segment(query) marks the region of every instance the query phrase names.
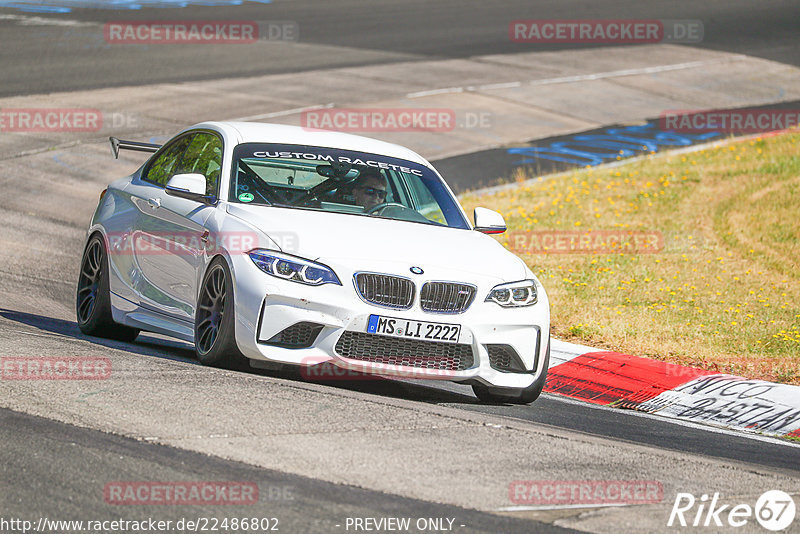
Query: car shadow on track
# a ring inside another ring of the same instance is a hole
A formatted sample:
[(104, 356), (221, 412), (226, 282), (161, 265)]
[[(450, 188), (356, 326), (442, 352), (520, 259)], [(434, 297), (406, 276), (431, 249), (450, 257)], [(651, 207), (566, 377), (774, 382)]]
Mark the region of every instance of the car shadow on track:
[(138, 354), (197, 364), (192, 345), (178, 340), (155, 337), (145, 333), (140, 334), (135, 342), (121, 342), (103, 338), (88, 336), (82, 333), (75, 322), (41, 315), (0, 308), (0, 317), (24, 325), (58, 336), (86, 341), (100, 346), (132, 352)]
[[(360, 375), (356, 373), (348, 373), (348, 379), (335, 379), (329, 380), (316, 377), (335, 376), (336, 370), (323, 370), (327, 364), (323, 364), (312, 372), (306, 372), (298, 368), (288, 366), (276, 371), (251, 368), (245, 366), (234, 370), (269, 377), (285, 379), (303, 383), (311, 383), (329, 387), (363, 393), (436, 404), (444, 403), (477, 404), (480, 403), (472, 396), (428, 386), (370, 375)], [(134, 342), (123, 342), (88, 336), (82, 333), (75, 322), (41, 315), (0, 308), (0, 317), (10, 321), (58, 336), (89, 342), (96, 345), (138, 354), (199, 365), (192, 345), (181, 341), (158, 337), (142, 332)]]
[[(325, 372), (314, 372), (309, 370), (326, 366), (333, 368), (332, 364), (322, 364), (311, 368), (302, 369), (291, 367), (278, 371), (282, 377), (304, 382), (318, 384), (346, 390), (395, 398), (437, 404), (445, 403), (466, 404), (476, 404), (480, 402), (473, 396), (426, 385), (385, 377), (350, 372), (346, 373), (350, 379), (337, 379), (325, 380), (314, 376), (326, 376)], [(328, 377), (334, 373), (327, 373)]]

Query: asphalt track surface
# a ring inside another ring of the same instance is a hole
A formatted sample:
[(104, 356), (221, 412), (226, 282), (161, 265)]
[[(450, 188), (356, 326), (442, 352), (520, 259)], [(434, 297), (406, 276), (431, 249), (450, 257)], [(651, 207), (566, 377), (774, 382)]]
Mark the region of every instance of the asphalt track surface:
[[(700, 20), (704, 27), (703, 41), (692, 46), (751, 55), (800, 66), (800, 41), (796, 22), (800, 19), (800, 4), (791, 0), (756, 2), (751, 0), (651, 2), (616, 0), (607, 2), (506, 0), (501, 2), (450, 0), (427, 1), (423, 0), (330, 0), (311, 2), (278, 0), (270, 4), (248, 3), (233, 7), (147, 8), (135, 11), (78, 9), (67, 15), (34, 15), (49, 21), (78, 21), (87, 25), (20, 24), (13, 16), (33, 16), (10, 8), (0, 8), (0, 61), (4, 74), (0, 96), (143, 84), (295, 72), (314, 69), (445, 58), (588, 47), (592, 44), (524, 44), (511, 42), (508, 34), (509, 22), (518, 19), (629, 19)], [(329, 51), (308, 54), (276, 44), (270, 48), (234, 45), (108, 45), (103, 38), (102, 23), (119, 20), (225, 20), (294, 21), (299, 27), (299, 43), (331, 47)]]
[[(0, 19), (0, 63), (8, 75), (0, 87), (0, 95), (29, 94), (112, 86), (300, 71), (328, 67), (527, 51), (526, 45), (511, 43), (507, 36), (508, 20), (529, 18), (620, 18), (701, 19), (705, 26), (705, 41), (698, 46), (753, 55), (796, 65), (800, 64), (800, 41), (796, 38), (800, 7), (795, 1), (760, 4), (747, 1), (704, 4), (681, 2), (664, 5), (617, 1), (598, 5), (575, 2), (435, 2), (319, 2), (313, 5), (278, 0), (272, 5), (247, 4), (236, 8), (198, 8), (122, 11), (78, 10), (63, 19), (87, 22), (87, 26), (18, 25), (13, 19)], [(550, 525), (486, 514), (272, 471), (168, 447), (141, 442), (2, 409), (0, 429), (3, 486), (14, 488), (0, 496), (1, 515), (22, 517), (61, 516), (142, 518), (141, 510), (104, 505), (98, 497), (86, 498), (87, 485), (126, 477), (139, 480), (233, 479), (256, 480), (261, 488), (291, 487), (296, 498), (271, 501), (260, 513), (285, 517), (287, 531), (327, 532), (337, 517), (406, 515), (462, 518), (472, 532), (560, 531)], [(439, 405), (516, 420), (619, 442), (687, 453), (696, 457), (721, 460), (744, 469), (771, 469), (792, 476), (800, 476), (800, 447), (696, 426), (684, 426), (626, 411), (590, 406), (547, 394), (531, 406), (481, 406), (465, 387), (386, 381), (326, 384), (332, 391), (345, 390), (359, 394), (409, 400), (424, 410), (427, 405)], [(195, 19), (297, 20), (300, 24), (302, 42), (337, 47), (338, 53), (321, 56), (299, 52), (285, 55), (234, 47), (208, 47), (199, 55), (196, 47), (138, 47), (124, 50), (103, 44), (95, 23), (119, 19), (162, 20)], [(2, 308), (0, 317), (25, 329), (103, 345), (80, 334), (74, 322)], [(113, 343), (114, 347), (161, 361), (196, 363), (187, 347), (145, 335), (135, 344)], [(72, 287), (47, 285), (48, 296), (67, 305), (73, 300)], [(156, 510), (159, 519), (203, 514), (201, 509)], [(0, 9), (0, 15), (21, 15), (13, 9)], [(270, 382), (272, 373), (251, 372)]]
[[(421, 403), (445, 405), (482, 413), (486, 413), (602, 437), (677, 451), (790, 471), (800, 474), (800, 446), (787, 445), (785, 441), (769, 438), (758, 440), (734, 431), (717, 431), (698, 425), (684, 425), (626, 410), (613, 409), (570, 400), (557, 395), (545, 394), (531, 406), (483, 405), (473, 396), (469, 387), (445, 382), (379, 380), (317, 381), (327, 387), (401, 399), (410, 399)], [(131, 352), (188, 363), (198, 363), (188, 345), (144, 333), (133, 343), (110, 341), (84, 336), (74, 323), (33, 314), (22, 313), (0, 308), (0, 317), (17, 324), (32, 327), (40, 331), (108, 346), (121, 347)], [(301, 382), (305, 379), (291, 368), (278, 372), (251, 370), (243, 372), (269, 377), (276, 376)], [(71, 292), (63, 298), (72, 298)]]
[[(3, 518), (21, 518), (35, 523), (42, 517), (54, 520), (116, 520), (141, 521), (148, 518), (176, 523), (182, 519), (213, 518), (268, 518), (278, 532), (343, 532), (347, 517), (407, 517), (411, 509), (418, 517), (452, 519), (455, 532), (510, 533), (532, 531), (550, 533), (571, 532), (548, 524), (409, 499), (367, 490), (328, 483), (224, 460), (182, 450), (133, 440), (14, 412), (0, 408), (0, 441), (3, 445), (4, 468), (0, 477), (0, 484), (14, 488), (13, 495), (5, 490), (0, 498)], [(138, 480), (185, 481), (219, 480), (244, 482), (258, 485), (259, 503), (221, 506), (214, 509), (208, 506), (118, 505), (107, 502), (98, 480), (119, 481)]]
[[(502, 517), (315, 480), (125, 438), (7, 410), (0, 410), (0, 443), (5, 444), (1, 456), (6, 466), (0, 481), (14, 490), (0, 497), (4, 517), (79, 519), (140, 519), (149, 515), (164, 521), (197, 516), (232, 517), (240, 512), (279, 518), (289, 532), (311, 531), (330, 532), (347, 517), (463, 517), (464, 532), (549, 532), (552, 526), (529, 520), (507, 521)], [(360, 396), (410, 401), (424, 411), (430, 406), (443, 406), (491, 415), (499, 425), (511, 419), (533, 424), (541, 430), (568, 431), (573, 435), (605, 438), (617, 443), (685, 453), (710, 462), (721, 461), (734, 469), (774, 471), (792, 477), (800, 476), (800, 447), (769, 438), (759, 440), (735, 432), (719, 431), (702, 426), (673, 423), (656, 417), (572, 401), (556, 395), (545, 394), (531, 406), (485, 405), (478, 402), (467, 387), (456, 384), (382, 380), (314, 382), (331, 393), (346, 391)], [(292, 499), (261, 499), (256, 507), (240, 507), (230, 511), (186, 506), (157, 507), (125, 507), (108, 505), (98, 495), (104, 482), (119, 480), (233, 480), (256, 481), (263, 496), (273, 488), (291, 488)], [(90, 343), (102, 352), (104, 346), (151, 358), (153, 363), (197, 364), (188, 345), (143, 333), (134, 344), (84, 337), (73, 322), (2, 309), (0, 315), (13, 329)], [(254, 370), (241, 373), (264, 381), (264, 387), (276, 379), (305, 383), (295, 370), (273, 372)]]

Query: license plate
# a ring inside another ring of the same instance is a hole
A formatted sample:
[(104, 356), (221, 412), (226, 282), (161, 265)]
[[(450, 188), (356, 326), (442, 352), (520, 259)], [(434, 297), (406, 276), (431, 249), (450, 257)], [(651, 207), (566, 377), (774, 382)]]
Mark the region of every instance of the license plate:
[(411, 320), (375, 315), (370, 315), (367, 329), (368, 333), (378, 334), (409, 339), (418, 339), (454, 343), (458, 343), (460, 332), (460, 325), (456, 324), (435, 323)]

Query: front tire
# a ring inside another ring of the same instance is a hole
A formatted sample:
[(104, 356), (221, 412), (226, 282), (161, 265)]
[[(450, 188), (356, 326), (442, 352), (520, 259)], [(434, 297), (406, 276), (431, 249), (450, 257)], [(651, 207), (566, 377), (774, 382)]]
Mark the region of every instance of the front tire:
[(548, 336), (548, 346), (545, 357), (542, 374), (531, 386), (523, 389), (499, 388), (491, 388), (482, 384), (475, 384), (472, 386), (474, 394), (484, 403), (495, 404), (529, 404), (535, 401), (541, 394), (546, 381), (550, 357), (550, 340)]
[(235, 338), (235, 322), (234, 291), (232, 277), (226, 261), (219, 257), (212, 261), (204, 277), (201, 287), (195, 317), (194, 339), (197, 358), (202, 364), (217, 367), (236, 368), (241, 367), (245, 360), (238, 348)]
[(88, 242), (81, 261), (81, 270), (79, 275), (76, 293), (76, 313), (77, 323), (81, 331), (87, 335), (129, 342), (134, 340), (139, 334), (139, 330), (115, 323), (112, 318), (109, 283), (109, 264), (104, 240), (101, 235), (95, 234)]

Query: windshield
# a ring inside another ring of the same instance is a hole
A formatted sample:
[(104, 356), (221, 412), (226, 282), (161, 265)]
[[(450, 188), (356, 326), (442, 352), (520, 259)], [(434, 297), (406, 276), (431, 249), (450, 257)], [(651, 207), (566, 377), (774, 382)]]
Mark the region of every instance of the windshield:
[(229, 201), (235, 202), (317, 210), (363, 216), (371, 216), (466, 229), (470, 228), (457, 203), (440, 178), (430, 168), (412, 162), (380, 155), (312, 146), (247, 143), (236, 146), (234, 151)]

